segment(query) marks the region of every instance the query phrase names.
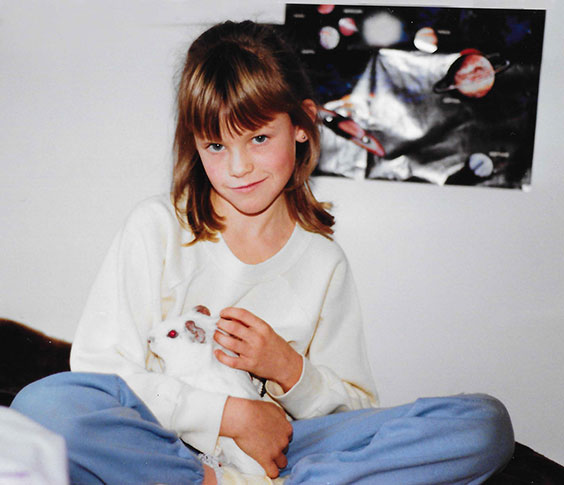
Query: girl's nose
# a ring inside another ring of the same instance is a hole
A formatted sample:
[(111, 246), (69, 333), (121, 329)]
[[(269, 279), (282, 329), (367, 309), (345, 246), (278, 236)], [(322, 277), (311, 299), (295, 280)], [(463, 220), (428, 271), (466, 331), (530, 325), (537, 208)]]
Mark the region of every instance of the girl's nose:
[(253, 170), (253, 166), (252, 161), (247, 154), (243, 151), (234, 151), (231, 156), (230, 161), (229, 167), (230, 175), (234, 177), (243, 177), (249, 173)]

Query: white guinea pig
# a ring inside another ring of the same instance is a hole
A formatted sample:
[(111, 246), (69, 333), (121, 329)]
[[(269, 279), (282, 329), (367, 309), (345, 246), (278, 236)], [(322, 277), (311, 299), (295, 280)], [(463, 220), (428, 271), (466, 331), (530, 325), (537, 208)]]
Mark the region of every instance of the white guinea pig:
[[(164, 367), (164, 373), (176, 377), (192, 387), (212, 392), (222, 392), (231, 396), (249, 399), (260, 399), (259, 393), (252, 381), (249, 373), (229, 367), (219, 362), (214, 355), (214, 349), (221, 347), (212, 339), (220, 316), (212, 317), (208, 309), (201, 305), (189, 312), (177, 317), (164, 320), (153, 327), (148, 336), (149, 349), (162, 360)], [(220, 462), (234, 466), (241, 472), (252, 475), (265, 475), (264, 470), (256, 461), (244, 453), (231, 438), (220, 437), (215, 454)]]

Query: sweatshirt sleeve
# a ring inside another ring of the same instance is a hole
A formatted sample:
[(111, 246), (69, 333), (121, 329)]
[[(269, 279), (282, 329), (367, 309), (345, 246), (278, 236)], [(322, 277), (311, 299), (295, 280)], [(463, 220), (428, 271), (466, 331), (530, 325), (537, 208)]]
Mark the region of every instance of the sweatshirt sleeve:
[(71, 371), (107, 373), (118, 374), (143, 401), (156, 417), (163, 427), (173, 430), (185, 441), (205, 453), (212, 453), (215, 447), (227, 395), (219, 393), (212, 393), (194, 388), (173, 377), (147, 370), (149, 355), (147, 341), (148, 334), (153, 325), (161, 320), (161, 282), (167, 257), (167, 246), (174, 235), (172, 222), (168, 222), (164, 207), (145, 206), (134, 211), (114, 241), (94, 283), (73, 342), (71, 354)]
[(377, 396), (367, 355), (361, 315), (356, 289), (348, 263), (345, 259), (341, 259), (334, 269), (327, 288), (316, 330), (311, 341), (309, 348), (303, 357), (303, 367), (300, 379), (286, 394), (276, 383), (267, 382), (268, 394), (283, 407), (294, 419), (306, 419), (338, 412), (373, 407), (378, 405)]

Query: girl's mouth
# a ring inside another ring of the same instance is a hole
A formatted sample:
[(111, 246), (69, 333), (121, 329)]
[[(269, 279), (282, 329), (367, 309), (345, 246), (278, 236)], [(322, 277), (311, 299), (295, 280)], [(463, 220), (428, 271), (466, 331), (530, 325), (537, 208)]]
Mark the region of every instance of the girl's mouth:
[(261, 180), (247, 184), (235, 187), (232, 187), (232, 190), (234, 190), (238, 192), (247, 192), (251, 191), (260, 184), (267, 179), (261, 179)]

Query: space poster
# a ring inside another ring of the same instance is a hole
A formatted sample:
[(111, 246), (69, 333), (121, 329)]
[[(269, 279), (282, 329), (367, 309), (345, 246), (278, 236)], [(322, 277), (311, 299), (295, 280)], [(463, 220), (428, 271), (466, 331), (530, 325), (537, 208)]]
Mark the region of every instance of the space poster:
[(321, 108), (322, 129), (321, 156), (314, 174), (356, 178), (522, 189), (531, 186), (531, 179), (545, 16), (545, 10), (436, 7), (383, 7), (368, 5), (334, 5), (286, 4), (285, 28), (309, 71)]

